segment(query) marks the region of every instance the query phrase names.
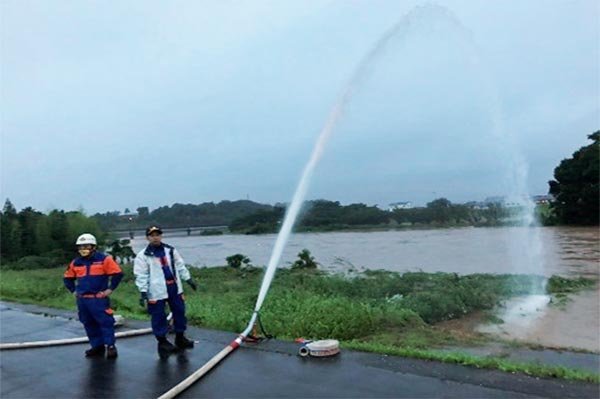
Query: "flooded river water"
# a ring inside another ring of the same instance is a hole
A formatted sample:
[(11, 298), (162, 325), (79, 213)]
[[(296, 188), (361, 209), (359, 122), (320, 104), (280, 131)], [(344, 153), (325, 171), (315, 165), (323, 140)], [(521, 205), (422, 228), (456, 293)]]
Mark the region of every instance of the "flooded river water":
[[(369, 232), (340, 232), (295, 234), (291, 238), (282, 257), (283, 266), (294, 261), (298, 252), (307, 247), (324, 268), (342, 270), (350, 266), (372, 269), (384, 269), (402, 272), (413, 270), (455, 272), (463, 274), (480, 273), (532, 273), (548, 275), (557, 274), (568, 276), (598, 276), (598, 264), (600, 257), (599, 230), (595, 228), (542, 227), (537, 229), (515, 228), (471, 228)], [(264, 235), (180, 236), (165, 234), (164, 241), (176, 245), (187, 263), (197, 266), (225, 265), (225, 257), (238, 253), (246, 254), (255, 265), (266, 265), (277, 235), (271, 234)], [(530, 243), (531, 230), (539, 239), (542, 248), (531, 248)], [(145, 238), (139, 236), (132, 243), (136, 251), (146, 244)]]

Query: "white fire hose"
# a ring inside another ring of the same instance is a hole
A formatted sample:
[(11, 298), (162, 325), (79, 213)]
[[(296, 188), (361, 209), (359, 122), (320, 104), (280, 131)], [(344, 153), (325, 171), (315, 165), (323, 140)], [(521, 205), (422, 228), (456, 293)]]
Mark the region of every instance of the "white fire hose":
[(312, 356), (313, 357), (327, 357), (336, 355), (340, 352), (339, 345), (339, 341), (332, 339), (327, 339), (329, 340), (306, 341), (304, 345), (300, 347), (298, 354), (302, 357)]
[[(84, 343), (89, 341), (88, 337), (77, 337), (75, 338), (61, 339), (55, 340), (37, 341), (14, 343), (0, 343), (0, 350), (22, 349), (53, 346), (66, 345)], [(115, 333), (115, 338), (124, 338), (152, 333), (152, 328), (139, 329), (126, 331)], [(123, 318), (118, 318), (115, 314), (115, 325), (123, 323)], [(167, 317), (168, 322), (172, 322), (172, 313), (169, 313)]]
[[(74, 344), (85, 343), (89, 341), (88, 337), (79, 337), (75, 338), (53, 340), (12, 343), (0, 343), (0, 350), (20, 349), (42, 347)], [(132, 330), (116, 333), (114, 338), (122, 338), (140, 335), (148, 334), (152, 332), (152, 328), (146, 328), (142, 329)]]

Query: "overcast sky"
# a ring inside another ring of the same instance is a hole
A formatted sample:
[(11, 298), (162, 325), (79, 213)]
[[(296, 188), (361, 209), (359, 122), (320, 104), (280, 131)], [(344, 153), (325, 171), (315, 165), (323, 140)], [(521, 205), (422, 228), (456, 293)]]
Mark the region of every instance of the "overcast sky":
[[(29, 205), (41, 211), (84, 208), (89, 213), (186, 203), (242, 199), (268, 203), (289, 201), (318, 134), (330, 110), (358, 62), (383, 34), (423, 1), (47, 1), (0, 1), (1, 79), (1, 195), (20, 209)], [(384, 53), (374, 61), (347, 108), (317, 168), (307, 197), (383, 205), (401, 200), (421, 204), (441, 196), (459, 202), (505, 194), (508, 189), (499, 183), (511, 170), (510, 158), (521, 157), (528, 166), (527, 191), (532, 194), (545, 194), (555, 166), (588, 141), (586, 136), (600, 128), (600, 8), (598, 1), (522, 1), (451, 0), (437, 2), (457, 23), (440, 23), (439, 15), (419, 14), (419, 21), (391, 40)]]

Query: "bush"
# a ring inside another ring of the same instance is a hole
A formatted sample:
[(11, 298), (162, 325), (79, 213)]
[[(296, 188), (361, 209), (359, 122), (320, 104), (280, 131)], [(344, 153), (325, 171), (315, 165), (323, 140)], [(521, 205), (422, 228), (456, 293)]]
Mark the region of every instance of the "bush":
[(554, 275), (548, 280), (547, 287), (547, 292), (552, 294), (576, 292), (582, 289), (590, 287), (596, 283), (592, 280), (588, 279), (582, 277), (574, 279), (570, 279)]
[(421, 292), (411, 295), (400, 302), (400, 306), (415, 311), (427, 324), (460, 317), (467, 313), (467, 308), (460, 296), (458, 290), (448, 289), (441, 289), (436, 291), (426, 292)]
[(242, 254), (236, 254), (226, 258), (227, 265), (230, 267), (237, 269), (241, 267), (242, 265), (247, 266), (250, 264), (251, 260), (246, 256)]
[(278, 290), (267, 299), (261, 313), (262, 321), (269, 331), (276, 335), (283, 334), (289, 337), (309, 337), (313, 339), (322, 339), (326, 338), (347, 339), (366, 336), (373, 333), (378, 329), (383, 318), (381, 309), (360, 301), (349, 301), (346, 297), (334, 296), (307, 295), (301, 291), (284, 291)]
[(298, 255), (298, 259), (292, 264), (291, 268), (295, 270), (300, 269), (317, 269), (318, 264), (313, 257), (308, 249), (303, 249)]

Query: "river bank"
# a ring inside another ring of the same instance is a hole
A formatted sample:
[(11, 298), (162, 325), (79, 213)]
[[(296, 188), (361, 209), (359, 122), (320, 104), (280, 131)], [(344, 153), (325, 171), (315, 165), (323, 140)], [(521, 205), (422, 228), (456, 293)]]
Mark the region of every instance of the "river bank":
[[(261, 313), (261, 319), (268, 332), (282, 339), (291, 340), (298, 337), (317, 339), (326, 338), (338, 338), (345, 347), (378, 352), (433, 359), (470, 365), (526, 372), (533, 375), (548, 376), (598, 382), (598, 374), (571, 368), (521, 363), (499, 357), (478, 357), (464, 352), (459, 356), (440, 351), (448, 347), (477, 347), (496, 341), (491, 336), (476, 332), (466, 334), (439, 325), (445, 320), (458, 320), (475, 312), (489, 312), (504, 300), (528, 293), (532, 285), (543, 291), (543, 277), (535, 276), (487, 275), (483, 274), (462, 276), (448, 273), (406, 273), (402, 275), (387, 271), (368, 272), (351, 279), (310, 270), (296, 271), (283, 269), (278, 272)], [(192, 273), (201, 286), (198, 292), (185, 291), (190, 325), (235, 332), (242, 330), (250, 316), (262, 277), (262, 268), (239, 269), (217, 267), (213, 268), (192, 268)], [(71, 310), (75, 308), (73, 298), (61, 285), (62, 268), (55, 269), (21, 271), (3, 270), (0, 285), (0, 298), (7, 300)], [(126, 275), (121, 285), (111, 298), (114, 309), (128, 318), (147, 319), (145, 312), (138, 304), (138, 296), (130, 266), (125, 268)], [(554, 285), (552, 296), (591, 286), (594, 282), (583, 279), (562, 279), (560, 285)]]

